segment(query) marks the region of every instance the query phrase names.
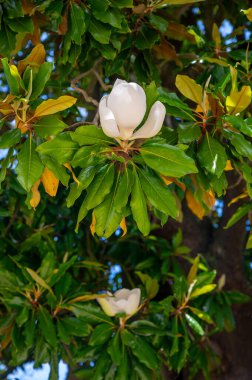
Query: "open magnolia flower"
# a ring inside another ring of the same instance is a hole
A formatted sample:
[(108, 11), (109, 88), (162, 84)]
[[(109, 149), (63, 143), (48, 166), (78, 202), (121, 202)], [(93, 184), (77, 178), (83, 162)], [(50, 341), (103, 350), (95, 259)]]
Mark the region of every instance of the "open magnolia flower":
[(142, 138), (149, 138), (155, 136), (160, 130), (163, 124), (166, 112), (165, 107), (160, 101), (156, 101), (151, 108), (147, 119), (141, 128), (134, 132), (134, 130), (141, 124), (146, 112), (146, 96), (143, 88), (136, 83), (131, 82), (129, 83), (123, 80), (117, 79), (110, 94), (103, 97), (99, 104), (99, 113), (101, 126), (105, 134), (110, 137), (125, 140), (132, 140)]
[(108, 297), (104, 298), (97, 298), (97, 300), (101, 306), (104, 312), (109, 316), (114, 316), (119, 313), (124, 313), (127, 315), (132, 315), (137, 311), (140, 301), (141, 292), (139, 288), (137, 288), (130, 290), (124, 288), (117, 291), (113, 295), (108, 291)]

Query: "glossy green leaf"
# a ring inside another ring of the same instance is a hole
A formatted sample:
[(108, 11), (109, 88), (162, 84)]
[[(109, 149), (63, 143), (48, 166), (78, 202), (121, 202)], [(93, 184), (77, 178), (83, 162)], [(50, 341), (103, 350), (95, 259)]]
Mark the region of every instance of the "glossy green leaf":
[(37, 98), (42, 92), (51, 75), (51, 73), (53, 69), (53, 64), (49, 62), (46, 62), (41, 65), (40, 66), (38, 70), (32, 83), (32, 93), (30, 99), (33, 100)]
[(191, 316), (190, 314), (186, 313), (185, 314), (185, 318), (188, 324), (192, 329), (195, 332), (199, 335), (202, 336), (204, 335), (204, 331), (203, 329), (196, 319)]
[(80, 146), (84, 145), (103, 144), (109, 144), (113, 143), (113, 140), (109, 137), (105, 135), (102, 129), (94, 125), (84, 125), (86, 126), (82, 126), (78, 127), (72, 135), (72, 139), (77, 142)]
[(100, 169), (91, 185), (88, 188), (88, 192), (85, 200), (86, 204), (86, 206), (88, 210), (93, 208), (100, 204), (104, 199), (105, 197), (110, 191), (113, 184), (114, 178), (114, 165), (107, 164)]
[(229, 220), (225, 227), (226, 228), (228, 228), (232, 226), (242, 218), (248, 214), (252, 209), (252, 203), (250, 202), (247, 204), (245, 204), (239, 207), (232, 216)]
[(24, 189), (28, 192), (34, 184), (40, 177), (43, 171), (44, 166), (38, 154), (35, 149), (36, 145), (32, 139), (28, 138), (22, 146), (20, 151), (17, 156), (18, 164), (16, 168), (17, 175), (18, 180)]
[(188, 157), (180, 148), (166, 144), (152, 143), (147, 143), (142, 146), (140, 151), (141, 155), (148, 166), (160, 173), (167, 176), (176, 177), (180, 177), (187, 174), (192, 173), (196, 173), (197, 169), (192, 158)]
[(0, 149), (4, 149), (9, 148), (13, 146), (19, 142), (21, 137), (21, 133), (19, 129), (13, 129), (15, 130), (8, 131), (1, 135), (0, 138)]
[(38, 120), (34, 125), (34, 130), (36, 134), (37, 135), (43, 138), (45, 138), (49, 136), (54, 136), (63, 131), (68, 126), (61, 120), (60, 120), (58, 116), (54, 115), (49, 115), (51, 116), (46, 116), (39, 119)]
[(141, 184), (143, 190), (148, 200), (155, 208), (159, 210), (165, 214), (170, 215), (175, 219), (178, 213), (176, 201), (174, 197), (169, 189), (161, 179), (153, 172), (139, 169), (138, 171)]
[(51, 346), (55, 348), (57, 344), (57, 338), (56, 333), (55, 326), (53, 322), (52, 316), (47, 310), (47, 309), (40, 305), (39, 307), (38, 316), (39, 325), (42, 334), (45, 339)]
[(82, 41), (82, 37), (86, 30), (85, 17), (85, 13), (82, 7), (77, 4), (78, 3), (72, 2), (70, 8), (70, 24), (71, 38), (76, 44), (81, 45)]
[(224, 170), (226, 165), (227, 159), (225, 148), (214, 138), (208, 135), (206, 135), (200, 145), (198, 153), (198, 158), (202, 167), (206, 168), (209, 172), (214, 174), (220, 177)]
[(89, 341), (89, 345), (94, 346), (103, 344), (110, 339), (114, 327), (104, 323), (105, 324), (101, 324), (96, 327), (91, 336)]
[(102, 44), (108, 44), (110, 40), (111, 31), (110, 27), (107, 26), (99, 21), (92, 18), (90, 21), (89, 27), (89, 31), (93, 38)]
[(144, 235), (148, 235), (150, 231), (150, 225), (149, 218), (147, 210), (146, 201), (137, 172), (134, 170), (133, 174), (134, 176), (134, 183), (132, 189), (131, 200), (130, 205), (133, 217), (139, 229), (143, 234)]
[[(11, 73), (7, 58), (6, 58), (1, 59), (1, 60), (3, 67), (4, 73), (6, 77), (11, 94), (16, 95), (20, 94), (19, 93), (19, 84), (17, 80)], [(0, 37), (0, 41), (1, 43), (1, 39)]]
[(34, 26), (33, 25), (32, 19), (29, 17), (17, 17), (19, 18), (11, 19), (8, 21), (8, 25), (12, 31), (13, 30), (14, 32), (27, 33), (33, 33)]
[(57, 162), (62, 164), (67, 163), (72, 159), (75, 153), (78, 149), (78, 144), (71, 139), (71, 137), (70, 133), (66, 132), (57, 136), (52, 140), (49, 141), (42, 144), (37, 147), (37, 151), (41, 154), (46, 155), (48, 155), (57, 161)]

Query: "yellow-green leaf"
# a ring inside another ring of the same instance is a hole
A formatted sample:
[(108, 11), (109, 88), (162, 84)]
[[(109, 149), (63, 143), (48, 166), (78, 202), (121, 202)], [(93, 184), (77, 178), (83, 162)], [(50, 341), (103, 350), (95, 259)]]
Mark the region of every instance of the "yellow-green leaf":
[(68, 300), (68, 304), (72, 304), (73, 303), (93, 300), (99, 298), (104, 298), (108, 297), (108, 294), (89, 294), (80, 296), (74, 298), (69, 301)]
[(26, 268), (27, 271), (32, 278), (36, 283), (40, 285), (44, 288), (48, 290), (52, 295), (53, 293), (53, 292), (50, 286), (39, 276), (36, 272), (29, 268)]
[(198, 309), (190, 306), (190, 309), (197, 317), (210, 324), (213, 324), (214, 323), (211, 317), (206, 313), (205, 312)]
[(77, 99), (71, 96), (65, 95), (63, 96), (62, 96), (57, 99), (50, 99), (43, 102), (36, 108), (35, 112), (33, 117), (39, 117), (48, 115), (56, 113), (64, 110), (71, 107), (72, 105), (76, 103)]
[(191, 284), (194, 280), (197, 274), (199, 261), (199, 256), (198, 256), (194, 259), (192, 267), (190, 269), (189, 273), (187, 277), (188, 283)]
[(250, 8), (246, 10), (240, 10), (247, 16), (248, 20), (252, 22), (252, 8)]
[(175, 84), (179, 91), (187, 98), (200, 105), (202, 104), (203, 96), (203, 91), (202, 87), (198, 84), (191, 78), (185, 75), (177, 75)]
[(210, 285), (206, 285), (200, 288), (195, 289), (191, 294), (190, 298), (195, 298), (199, 296), (210, 292), (216, 288), (216, 284), (208, 284)]
[(215, 22), (213, 25), (212, 36), (213, 40), (215, 43), (216, 48), (220, 48), (221, 46), (221, 38), (219, 30), (217, 25), (216, 24)]
[(231, 91), (231, 93), (226, 99), (226, 106), (229, 113), (234, 115), (238, 114), (247, 108), (251, 102), (251, 90), (250, 86), (243, 86), (240, 91)]
[(178, 5), (191, 4), (201, 2), (205, 0), (164, 0), (160, 3), (157, 3), (159, 4), (155, 7), (160, 7), (164, 5)]

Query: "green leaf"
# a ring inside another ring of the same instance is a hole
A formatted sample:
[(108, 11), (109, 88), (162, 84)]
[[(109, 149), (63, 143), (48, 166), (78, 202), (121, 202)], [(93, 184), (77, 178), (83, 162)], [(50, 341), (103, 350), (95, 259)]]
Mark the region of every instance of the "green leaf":
[(78, 5), (74, 2), (72, 2), (70, 6), (70, 24), (71, 38), (76, 44), (81, 45), (82, 41), (82, 37), (86, 30), (85, 15), (83, 8)]
[(169, 189), (159, 177), (153, 172), (148, 171), (139, 169), (139, 177), (141, 184), (143, 190), (148, 200), (154, 207), (162, 212), (167, 215), (171, 215), (175, 219), (176, 219), (178, 212), (176, 201), (174, 197)]
[[(16, 41), (16, 33), (11, 30), (6, 24), (3, 24), (0, 31), (0, 38), (1, 54), (3, 54), (9, 56), (10, 56), (12, 51), (15, 49)], [(13, 86), (11, 92), (11, 93), (15, 95), (18, 95), (18, 92), (15, 93), (13, 90)]]
[(60, 321), (61, 325), (61, 326), (70, 336), (85, 337), (89, 335), (91, 327), (82, 320), (83, 319), (72, 317), (65, 317), (60, 320), (59, 319), (58, 322)]
[(36, 145), (33, 140), (29, 137), (22, 146), (20, 151), (17, 156), (18, 162), (18, 166), (17, 164), (16, 171), (18, 176), (17, 178), (20, 183), (25, 190), (29, 192), (31, 188), (34, 184), (40, 178), (44, 168), (44, 166), (37, 152), (35, 151)]
[(42, 144), (37, 147), (37, 151), (42, 154), (48, 155), (54, 159), (59, 163), (63, 164), (67, 163), (72, 160), (74, 154), (78, 149), (78, 144), (71, 139), (71, 135), (68, 131), (57, 136), (52, 140), (49, 141)]
[(34, 130), (36, 134), (40, 137), (45, 138), (49, 136), (54, 136), (61, 132), (66, 128), (67, 128), (67, 124), (60, 120), (58, 116), (54, 115), (49, 115), (51, 116), (46, 116), (39, 119), (37, 121), (34, 125)]
[(243, 135), (232, 131), (224, 130), (223, 133), (225, 137), (229, 139), (231, 143), (239, 154), (244, 157), (246, 157), (252, 160), (252, 149), (251, 142), (245, 139), (245, 138)]
[(136, 37), (135, 44), (137, 48), (141, 50), (148, 49), (149, 49), (156, 43), (160, 40), (160, 36), (159, 33), (151, 28), (148, 27), (144, 24), (142, 24), (142, 26), (138, 32)]
[(15, 130), (8, 131), (4, 133), (4, 134), (0, 136), (0, 149), (4, 149), (9, 148), (13, 146), (19, 142), (21, 137), (21, 133), (19, 129), (13, 129)]
[(53, 63), (48, 62), (44, 62), (46, 63), (41, 64), (37, 73), (32, 83), (32, 93), (30, 99), (33, 100), (37, 98), (42, 92), (45, 86), (51, 75), (51, 73), (53, 69)]
[(196, 319), (195, 319), (190, 315), (187, 313), (185, 313), (185, 318), (188, 324), (192, 329), (195, 332), (199, 335), (202, 336), (204, 335), (204, 331), (203, 329)]
[(39, 326), (41, 330), (41, 332), (46, 341), (54, 348), (56, 347), (57, 343), (57, 338), (56, 333), (55, 326), (53, 322), (52, 315), (47, 311), (48, 310), (41, 305), (40, 304), (38, 312), (38, 316)]
[(114, 326), (110, 318), (106, 315), (96, 306), (92, 304), (84, 303), (86, 304), (76, 303), (76, 304), (68, 305), (61, 305), (63, 309), (64, 308), (71, 311), (77, 318), (82, 317), (84, 318), (86, 323), (98, 324), (105, 323)]
[(172, 345), (170, 352), (170, 356), (171, 356), (175, 355), (178, 351), (179, 347), (178, 336), (178, 316), (175, 316), (172, 320), (172, 329), (171, 331), (174, 336), (173, 338)]
[(105, 342), (109, 340), (112, 334), (114, 327), (107, 324), (108, 323), (104, 323), (99, 325), (98, 325), (93, 332), (90, 338), (89, 343), (90, 346), (103, 345)]
[(105, 12), (108, 8), (110, 2), (108, 1), (110, 0), (88, 0), (88, 2), (91, 6), (91, 8), (93, 11), (97, 10), (95, 11), (103, 11)]
[(178, 131), (178, 135), (179, 143), (187, 144), (199, 139), (201, 135), (201, 130), (199, 126), (194, 123), (188, 122), (187, 123), (179, 124)]
[(114, 178), (114, 165), (112, 164), (108, 164), (104, 166), (99, 170), (95, 179), (88, 188), (88, 190), (87, 195), (85, 200), (86, 204), (86, 207), (88, 210), (93, 208), (100, 204), (104, 199), (105, 197), (110, 191), (113, 184)]
[(75, 140), (80, 146), (84, 145), (103, 144), (109, 144), (114, 143), (112, 139), (104, 134), (103, 130), (95, 125), (87, 125), (83, 126), (79, 126), (71, 136), (74, 142)]
[[(14, 76), (12, 76), (8, 62), (8, 59), (6, 58), (1, 59), (1, 60), (3, 67), (4, 73), (6, 77), (11, 94), (15, 95), (19, 95), (19, 84), (17, 80)], [(1, 38), (0, 41), (1, 43)]]
[(185, 103), (181, 100), (178, 97), (175, 93), (168, 93), (164, 91), (159, 89), (160, 96), (159, 94), (158, 100), (162, 102), (166, 107), (167, 113), (173, 116), (186, 120), (194, 120), (195, 122), (195, 118), (190, 107)]
[(198, 309), (191, 306), (190, 305), (190, 309), (196, 316), (209, 324), (213, 324), (214, 323), (211, 317), (210, 316), (210, 315), (203, 311)]
[(121, 28), (121, 24), (124, 17), (124, 15), (117, 9), (110, 8), (106, 11), (107, 12), (94, 10), (93, 13), (94, 17), (98, 20), (106, 24), (109, 24), (115, 28)]
[(252, 202), (243, 205), (238, 208), (229, 220), (228, 222), (224, 228), (228, 228), (232, 226), (238, 221), (249, 213), (252, 209)]
[(128, 326), (133, 331), (134, 334), (137, 334), (145, 336), (163, 336), (167, 334), (167, 331), (164, 330), (159, 327), (152, 322), (147, 320), (138, 320), (133, 322)]
[(150, 231), (150, 225), (149, 218), (147, 210), (146, 201), (141, 185), (141, 184), (137, 173), (135, 169), (133, 173), (134, 175), (134, 182), (132, 190), (131, 199), (130, 205), (133, 217), (139, 229), (143, 234), (144, 235), (148, 235)]
[(13, 30), (14, 32), (27, 33), (33, 33), (34, 26), (33, 25), (32, 19), (29, 17), (19, 17), (17, 18), (8, 20), (8, 25), (12, 31)]
[(195, 298), (201, 295), (211, 292), (216, 288), (216, 284), (211, 284), (198, 288), (197, 288), (191, 292), (190, 298)]
[(224, 293), (232, 303), (246, 303), (251, 301), (251, 297), (247, 295), (237, 291), (228, 291)]
[(71, 161), (71, 165), (75, 168), (76, 167), (80, 167), (85, 168), (88, 166), (96, 164), (102, 161), (104, 161), (103, 156), (102, 158), (101, 153), (103, 149), (101, 146), (97, 145), (93, 145), (91, 146), (84, 146), (78, 149)]
[(119, 332), (116, 332), (112, 339), (110, 341), (107, 351), (111, 357), (112, 360), (117, 366), (120, 365), (120, 364), (122, 360), (121, 356), (122, 354), (121, 350), (120, 337)]
[(168, 21), (164, 18), (152, 13), (150, 13), (149, 19), (152, 25), (156, 28), (163, 33), (166, 32), (168, 25)]
[(9, 0), (5, 2), (5, 8), (7, 11), (8, 16), (10, 19), (14, 18), (23, 17), (23, 14), (22, 5), (21, 1), (11, 0)]
[(111, 4), (115, 7), (122, 8), (132, 8), (133, 6), (133, 0), (111, 0)]
[(112, 189), (103, 202), (95, 208), (94, 213), (96, 218), (95, 231), (98, 236), (103, 236), (107, 238), (117, 229), (121, 221), (123, 216), (122, 209), (126, 206), (131, 189), (132, 184), (131, 173), (127, 168), (124, 173), (123, 177), (119, 171), (117, 175), (113, 185)]
[(147, 297), (150, 299), (154, 298), (157, 294), (159, 290), (159, 285), (157, 280), (153, 278), (148, 275), (137, 271), (136, 273), (141, 280), (144, 285), (146, 289)]
[(49, 285), (46, 283), (44, 279), (39, 276), (36, 272), (29, 268), (26, 268), (27, 271), (34, 281), (39, 285), (46, 289), (53, 295), (53, 292)]
[(98, 21), (93, 18), (91, 18), (89, 26), (89, 31), (93, 38), (102, 44), (108, 44), (110, 40), (111, 31), (110, 27), (109, 27), (102, 23)]
[(121, 211), (118, 212), (115, 208), (114, 201), (116, 190), (116, 183), (110, 194), (106, 197), (104, 201), (94, 209), (94, 213), (96, 220), (95, 229), (96, 235), (107, 238), (111, 236), (119, 226), (123, 216)]
[(58, 380), (59, 378), (59, 368), (58, 355), (57, 351), (52, 351), (51, 354), (50, 366), (50, 370), (49, 379), (47, 380)]
[(93, 180), (96, 173), (99, 169), (96, 164), (96, 166), (89, 166), (81, 171), (78, 177), (78, 181), (81, 183), (79, 185), (75, 182), (71, 185), (69, 194), (66, 200), (67, 204), (67, 207), (71, 207), (75, 202), (77, 198), (81, 195), (82, 191), (86, 189), (90, 184)]
[(0, 188), (1, 190), (1, 185), (4, 180), (6, 176), (7, 169), (11, 161), (11, 160), (13, 153), (13, 148), (10, 148), (6, 156), (3, 160), (0, 161), (1, 165), (0, 172)]
[(247, 118), (249, 119), (244, 120), (240, 117), (232, 115), (226, 115), (224, 119), (225, 121), (226, 122), (227, 122), (234, 128), (246, 135), (250, 137), (252, 137), (252, 118)]
[(159, 362), (156, 353), (152, 347), (143, 339), (138, 336), (134, 336), (133, 334), (126, 330), (123, 330), (121, 334), (123, 343), (127, 346), (131, 348), (133, 355), (137, 357), (139, 361), (149, 368), (155, 370), (159, 367)]
[(225, 148), (215, 139), (211, 137), (207, 134), (204, 138), (200, 145), (198, 152), (198, 158), (202, 167), (206, 168), (206, 170), (213, 174), (217, 175), (217, 177), (220, 177), (224, 170), (226, 165), (227, 159)]
[(196, 173), (197, 169), (194, 162), (192, 158), (188, 157), (180, 148), (166, 144), (150, 143), (142, 145), (140, 152), (146, 164), (153, 169), (162, 174), (173, 177), (180, 177), (190, 173)]

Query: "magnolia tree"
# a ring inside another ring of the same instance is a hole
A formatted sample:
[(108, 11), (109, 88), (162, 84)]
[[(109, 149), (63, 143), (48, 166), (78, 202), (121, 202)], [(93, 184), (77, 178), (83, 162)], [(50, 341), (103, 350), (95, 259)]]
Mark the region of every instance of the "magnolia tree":
[(45, 363), (50, 363), (50, 380), (59, 379), (58, 364), (62, 359), (68, 366), (67, 379), (122, 380), (197, 379), (250, 380), (252, 371), (251, 344), (252, 326), (250, 296), (252, 236), (249, 223), (252, 206), (252, 164), (251, 69), (252, 57), (249, 47), (251, 33), (252, 9), (245, 0), (215, 2), (190, 0), (46, 0), (0, 0), (0, 52), (1, 56), (0, 145), (0, 379), (6, 379), (17, 368), (31, 361), (36, 369)]

